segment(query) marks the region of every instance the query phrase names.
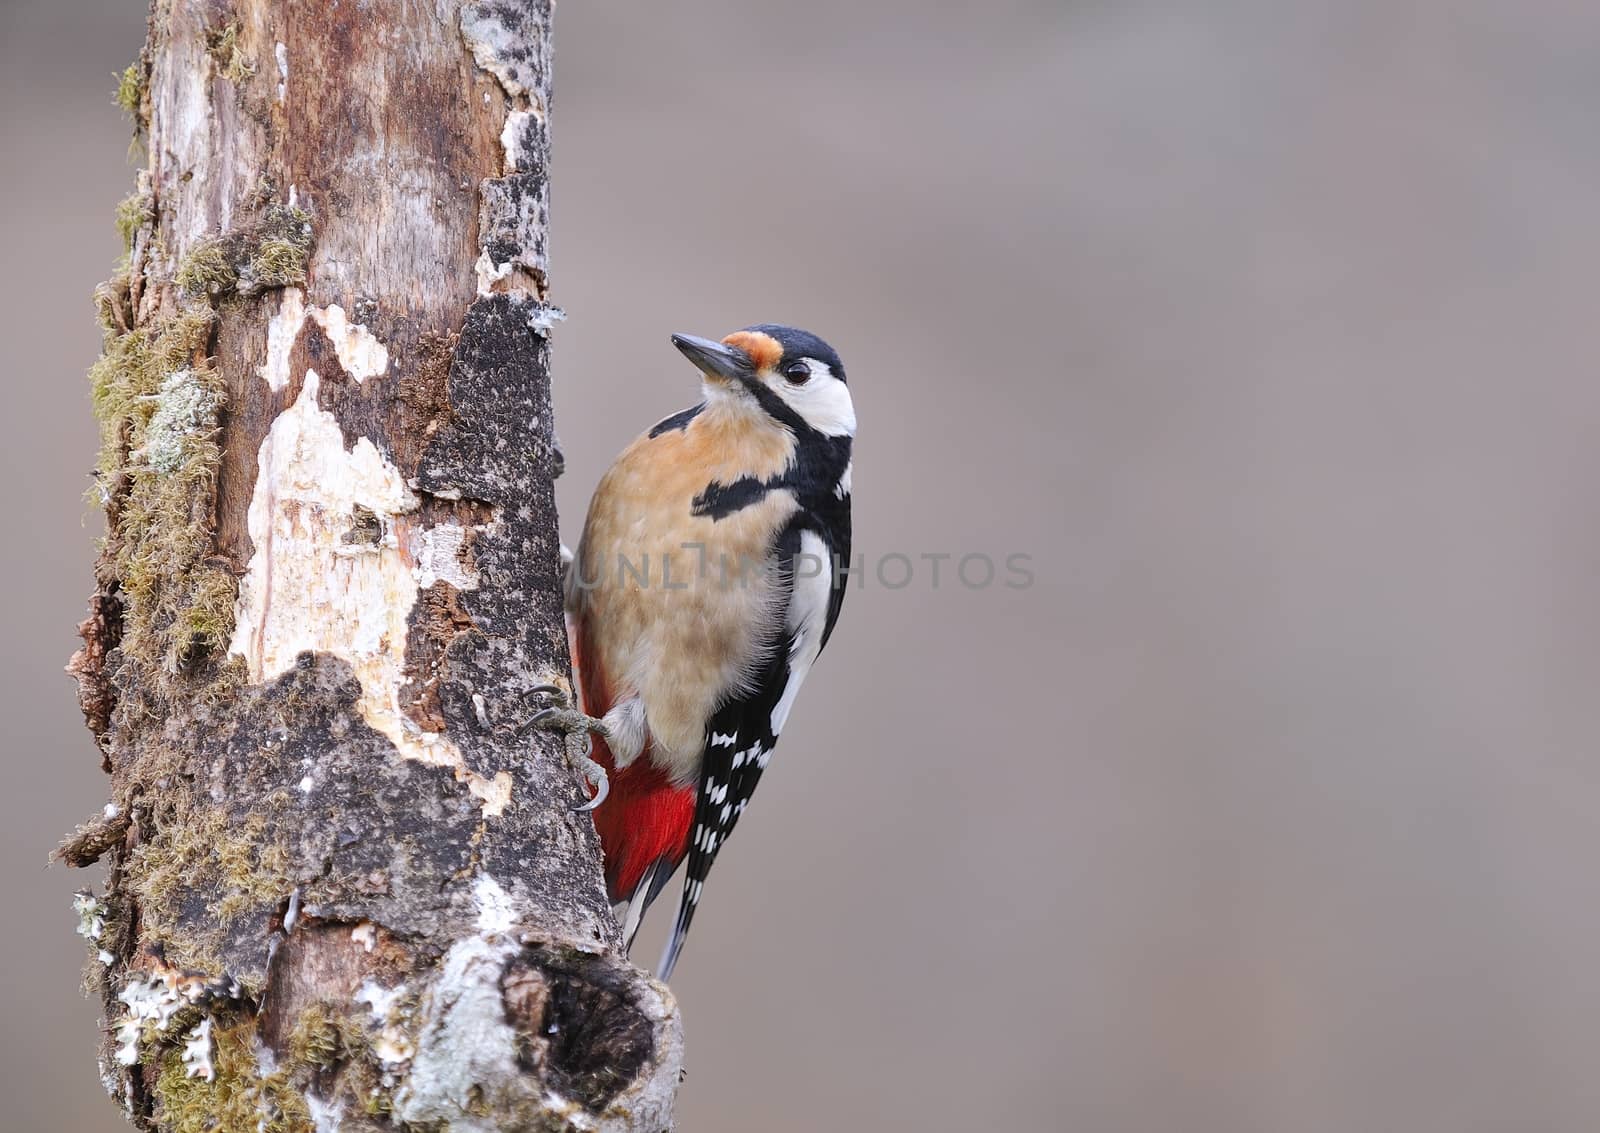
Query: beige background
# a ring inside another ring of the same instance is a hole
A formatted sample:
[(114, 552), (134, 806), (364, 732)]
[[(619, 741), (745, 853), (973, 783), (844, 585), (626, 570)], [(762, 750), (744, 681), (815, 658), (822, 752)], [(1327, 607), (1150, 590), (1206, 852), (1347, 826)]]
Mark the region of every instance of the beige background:
[[(1600, 1127), (1600, 633), (1596, 350), (1600, 263), (1600, 9), (1581, 0), (1227, 0), (589, 4), (568, 0), (558, 15), (555, 294), (572, 316), (556, 338), (568, 539), (602, 467), (635, 431), (693, 400), (694, 376), (666, 343), (671, 330), (717, 336), (750, 321), (793, 321), (829, 337), (848, 362), (862, 424), (855, 481), (859, 546), (868, 553), (1031, 553), (1034, 587), (969, 591), (948, 579), (854, 592), (751, 815), (716, 870), (677, 981), (691, 1044), (680, 1126), (691, 1133), (854, 1131), (1587, 1131)], [(82, 373), (97, 349), (88, 296), (117, 253), (110, 210), (132, 181), (110, 76), (137, 52), (144, 16), (136, 0), (6, 0), (0, 22), (3, 146), (0, 307), (10, 407), (0, 457), (7, 492), (3, 970), (0, 1087), (7, 1129), (88, 1132), (119, 1127), (91, 1066), (94, 1010), (74, 992), (80, 958), (67, 897), (85, 878), (42, 866), (54, 839), (103, 801), (103, 782), (61, 666), (74, 644), (97, 522), (80, 504), (94, 444)]]

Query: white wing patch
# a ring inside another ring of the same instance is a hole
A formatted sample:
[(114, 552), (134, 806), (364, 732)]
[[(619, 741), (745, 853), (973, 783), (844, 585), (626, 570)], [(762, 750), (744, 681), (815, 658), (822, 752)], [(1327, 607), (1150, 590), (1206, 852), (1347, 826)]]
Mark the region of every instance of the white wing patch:
[[(814, 575), (797, 569), (787, 613), (787, 627), (793, 635), (788, 680), (771, 716), (771, 732), (775, 736), (781, 733), (803, 682), (819, 653), (832, 589), (831, 562), (826, 544), (817, 533), (807, 530), (801, 532), (799, 564), (820, 567)], [(761, 753), (760, 764), (764, 768), (766, 753)]]

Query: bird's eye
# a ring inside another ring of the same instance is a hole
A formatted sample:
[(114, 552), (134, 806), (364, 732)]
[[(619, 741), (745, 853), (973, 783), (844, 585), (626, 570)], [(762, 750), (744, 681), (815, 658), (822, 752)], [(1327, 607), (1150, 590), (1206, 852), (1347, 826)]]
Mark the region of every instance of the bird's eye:
[(795, 385), (805, 384), (812, 376), (810, 367), (804, 362), (795, 362), (784, 369), (784, 376), (788, 382)]

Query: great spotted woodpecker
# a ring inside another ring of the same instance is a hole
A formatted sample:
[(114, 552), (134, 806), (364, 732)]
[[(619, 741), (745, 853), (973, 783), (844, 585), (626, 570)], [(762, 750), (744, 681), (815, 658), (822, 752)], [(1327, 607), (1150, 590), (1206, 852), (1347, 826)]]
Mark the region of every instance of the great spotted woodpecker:
[(729, 335), (720, 342), (676, 334), (672, 343), (702, 371), (702, 403), (659, 422), (626, 449), (603, 477), (592, 499), (579, 548), (567, 572), (566, 605), (583, 714), (558, 706), (538, 714), (541, 726), (593, 734), (594, 821), (602, 842), (606, 884), (629, 947), (645, 912), (683, 860), (688, 860), (677, 916), (657, 970), (661, 979), (671, 977), (711, 866), (755, 791), (808, 672), (831, 634), (841, 607), (849, 553), (852, 451), (856, 420), (843, 366), (836, 352), (813, 333), (765, 323)]

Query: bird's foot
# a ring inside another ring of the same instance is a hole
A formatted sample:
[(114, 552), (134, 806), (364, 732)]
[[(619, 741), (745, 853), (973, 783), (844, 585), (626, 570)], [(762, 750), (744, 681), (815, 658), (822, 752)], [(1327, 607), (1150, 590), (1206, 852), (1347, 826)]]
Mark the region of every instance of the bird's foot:
[(541, 685), (532, 690), (533, 694), (553, 703), (537, 712), (524, 726), (561, 734), (564, 738), (568, 761), (582, 776), (586, 784), (596, 792), (585, 804), (574, 808), (575, 814), (593, 810), (602, 804), (609, 792), (609, 781), (606, 769), (591, 757), (592, 747), (591, 735), (607, 736), (607, 728), (603, 721), (585, 714), (571, 707), (565, 692), (556, 685)]

